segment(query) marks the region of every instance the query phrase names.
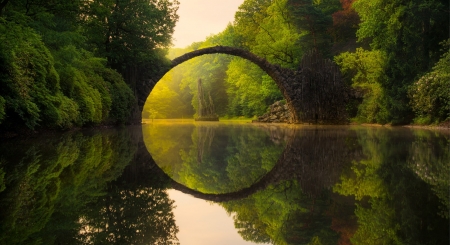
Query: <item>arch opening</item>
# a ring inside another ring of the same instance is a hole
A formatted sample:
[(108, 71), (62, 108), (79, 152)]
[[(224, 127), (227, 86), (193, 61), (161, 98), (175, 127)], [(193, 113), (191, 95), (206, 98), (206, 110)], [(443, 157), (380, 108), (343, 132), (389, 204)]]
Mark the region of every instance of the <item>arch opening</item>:
[[(274, 80), (286, 102), (287, 107), (290, 114), (289, 123), (328, 124), (348, 124), (348, 117), (346, 106), (348, 99), (351, 95), (351, 91), (346, 84), (342, 81), (339, 68), (332, 61), (323, 59), (320, 54), (314, 51), (306, 53), (303, 57), (300, 67), (296, 70), (287, 69), (270, 63), (266, 60), (255, 55), (248, 51), (237, 48), (224, 46), (216, 46), (214, 47), (204, 48), (187, 53), (173, 60), (166, 70), (162, 71), (161, 76), (157, 78), (157, 81), (173, 68), (184, 62), (196, 57), (208, 54), (225, 54), (240, 57), (250, 61), (258, 66)], [(138, 101), (139, 109), (142, 111), (146, 100), (156, 83), (151, 79), (144, 84), (138, 94)]]
[[(205, 88), (204, 94), (206, 98), (213, 97), (215, 110), (220, 117), (241, 117), (250, 118), (264, 114), (272, 103), (284, 99), (289, 102), (289, 97), (283, 92), (284, 88), (280, 75), (289, 72), (277, 65), (273, 65), (261, 58), (245, 50), (229, 47), (217, 46), (193, 51), (174, 59), (170, 66), (158, 80), (153, 83), (147, 94), (140, 105), (143, 118), (151, 118), (151, 111), (157, 114), (158, 108), (163, 105), (167, 107), (168, 103), (163, 103), (162, 99), (168, 101), (170, 96), (174, 101), (169, 105), (187, 113), (174, 113), (170, 118), (192, 118), (192, 112), (198, 113), (197, 81), (201, 79)], [(227, 90), (232, 87), (237, 92), (252, 91), (246, 98), (247, 102), (235, 102), (240, 98), (233, 98)], [(228, 81), (237, 81), (247, 71), (246, 81), (240, 83), (242, 88), (236, 88)], [(180, 96), (176, 98), (168, 92), (167, 87), (163, 96), (162, 84), (167, 84)], [(242, 70), (234, 71), (234, 77), (228, 77), (230, 63)], [(189, 93), (192, 101), (185, 99)], [(153, 98), (155, 94), (160, 95), (159, 99)], [(246, 70), (238, 66), (246, 66)], [(174, 79), (174, 83), (167, 80)], [(245, 108), (241, 107), (243, 103)]]

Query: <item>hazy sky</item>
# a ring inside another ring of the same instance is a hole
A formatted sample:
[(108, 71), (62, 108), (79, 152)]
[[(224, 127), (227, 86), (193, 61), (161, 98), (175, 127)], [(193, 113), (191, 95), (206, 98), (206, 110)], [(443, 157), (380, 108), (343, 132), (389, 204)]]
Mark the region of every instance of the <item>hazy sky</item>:
[(228, 215), (224, 208), (217, 204), (213, 204), (203, 200), (199, 199), (193, 197), (175, 190), (168, 190), (168, 192), (170, 199), (175, 201), (174, 205), (176, 206), (173, 212), (175, 216), (175, 222), (179, 229), (177, 236), (181, 245), (231, 245), (251, 245), (256, 243), (245, 241), (238, 233), (234, 226), (233, 218)]
[(176, 25), (173, 39), (174, 47), (183, 48), (194, 42), (203, 41), (208, 36), (219, 33), (225, 29), (229, 22), (233, 22), (235, 13), (240, 5), (245, 1), (243, 0), (179, 0), (180, 3), (178, 12), (179, 20)]

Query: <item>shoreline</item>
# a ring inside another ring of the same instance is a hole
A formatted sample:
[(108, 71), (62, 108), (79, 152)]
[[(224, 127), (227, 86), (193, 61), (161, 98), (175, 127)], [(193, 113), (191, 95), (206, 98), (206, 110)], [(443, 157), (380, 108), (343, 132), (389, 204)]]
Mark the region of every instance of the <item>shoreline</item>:
[[(57, 129), (41, 129), (35, 130), (23, 129), (20, 133), (8, 131), (0, 132), (0, 139), (6, 140), (15, 138), (19, 137), (28, 138), (38, 137), (48, 135), (84, 130), (107, 129), (125, 127), (141, 125), (150, 124), (148, 121), (152, 119), (144, 119), (141, 123), (137, 124), (121, 125), (99, 125), (88, 127), (76, 127), (68, 129), (63, 130)], [(450, 131), (450, 119), (438, 125), (417, 125), (413, 124), (405, 125), (394, 125), (387, 124), (383, 125), (379, 124), (361, 123), (352, 123), (341, 125), (315, 125), (318, 126), (357, 126), (380, 127), (405, 128), (420, 129), (437, 130)], [(244, 122), (253, 124), (257, 125), (276, 126), (293, 126), (297, 125), (314, 126), (313, 124), (301, 124), (303, 123), (292, 124), (284, 122), (270, 123), (253, 121), (244, 119), (245, 120), (223, 120), (217, 122), (224, 122), (228, 123), (233, 122)], [(169, 121), (171, 120), (178, 121), (176, 120), (186, 121), (186, 122), (190, 121), (194, 122), (194, 119), (187, 120), (186, 119), (167, 119)], [(155, 119), (159, 121), (166, 119)], [(146, 120), (147, 122), (143, 121)]]

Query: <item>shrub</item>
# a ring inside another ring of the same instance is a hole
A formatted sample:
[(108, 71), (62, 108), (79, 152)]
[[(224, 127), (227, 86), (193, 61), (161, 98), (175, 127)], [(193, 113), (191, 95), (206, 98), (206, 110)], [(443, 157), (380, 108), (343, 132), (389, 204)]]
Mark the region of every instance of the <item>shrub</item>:
[[(412, 85), (409, 90), (409, 96), (411, 100), (411, 106), (416, 114), (416, 123), (425, 124), (434, 123), (438, 123), (450, 118), (450, 51), (447, 51), (436, 64), (431, 71), (425, 74)], [(449, 45), (450, 41), (446, 43)]]
[(52, 56), (41, 40), (39, 35), (35, 33), (32, 29), (18, 25), (12, 22), (7, 22), (0, 18), (0, 86), (1, 90), (0, 95), (5, 101), (2, 107), (3, 117), (21, 120), (22, 122), (15, 121), (10, 123), (10, 125), (25, 124), (28, 128), (33, 129), (40, 124), (51, 126), (55, 126), (60, 118), (58, 107), (61, 97), (59, 83), (59, 77), (54, 68)]

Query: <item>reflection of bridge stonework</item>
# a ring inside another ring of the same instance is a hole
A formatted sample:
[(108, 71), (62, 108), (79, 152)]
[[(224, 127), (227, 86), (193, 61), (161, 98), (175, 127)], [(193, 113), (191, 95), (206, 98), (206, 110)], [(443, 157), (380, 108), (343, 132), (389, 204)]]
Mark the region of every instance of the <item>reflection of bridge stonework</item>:
[(283, 181), (296, 181), (306, 195), (316, 197), (320, 195), (324, 189), (329, 189), (339, 180), (340, 174), (344, 165), (350, 163), (350, 161), (361, 154), (359, 151), (350, 149), (346, 137), (341, 132), (323, 129), (314, 129), (322, 132), (316, 133), (299, 134), (293, 129), (291, 137), (285, 149), (272, 170), (250, 186), (234, 192), (219, 194), (210, 194), (199, 192), (174, 181), (170, 182), (170, 187), (189, 195), (202, 199), (217, 202), (224, 202), (246, 198), (253, 194), (266, 188), (270, 185), (275, 185)]
[(356, 159), (363, 154), (357, 149), (351, 149), (348, 140), (357, 138), (347, 131), (345, 133), (338, 130), (333, 130), (317, 128), (311, 128), (308, 130), (303, 130), (299, 134), (294, 128), (290, 133), (288, 142), (285, 149), (275, 165), (268, 173), (251, 185), (238, 191), (220, 194), (212, 194), (204, 193), (190, 188), (173, 180), (162, 170), (158, 167), (147, 150), (143, 142), (139, 143), (140, 147), (133, 163), (129, 165), (119, 181), (141, 185), (145, 185), (149, 180), (154, 186), (155, 184), (175, 189), (189, 195), (202, 199), (217, 202), (224, 202), (246, 198), (257, 192), (265, 189), (270, 185), (275, 185), (283, 181), (296, 181), (301, 187), (305, 194), (316, 197), (320, 195), (324, 189), (330, 189), (338, 180), (343, 167), (353, 159)]
[[(290, 123), (337, 124), (347, 124), (347, 114), (345, 108), (348, 95), (347, 89), (341, 79), (339, 70), (333, 62), (323, 59), (315, 53), (309, 53), (304, 56), (298, 70), (294, 70), (283, 68), (278, 65), (270, 63), (264, 59), (257, 56), (248, 51), (237, 48), (221, 46), (212, 47), (196, 50), (183, 55), (173, 60), (170, 67), (165, 71), (163, 75), (176, 66), (184, 62), (196, 57), (208, 54), (226, 54), (240, 57), (249, 60), (258, 66), (270, 76), (275, 82), (282, 93), (286, 101), (292, 116)], [(142, 85), (138, 98), (139, 105), (142, 111), (143, 106), (155, 83), (151, 81)], [(161, 80), (158, 77), (156, 81)]]

